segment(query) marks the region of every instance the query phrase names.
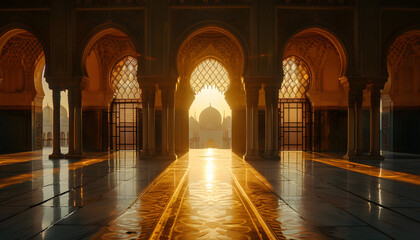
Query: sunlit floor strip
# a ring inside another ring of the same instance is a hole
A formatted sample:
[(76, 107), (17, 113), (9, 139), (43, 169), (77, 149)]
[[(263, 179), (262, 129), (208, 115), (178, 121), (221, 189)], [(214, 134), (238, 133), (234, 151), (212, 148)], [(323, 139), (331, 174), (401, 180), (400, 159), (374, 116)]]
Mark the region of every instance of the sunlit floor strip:
[(169, 211), (168, 208), (173, 204), (167, 204), (172, 202), (180, 192), (180, 186), (184, 185), (183, 183), (188, 172), (188, 165), (181, 164), (177, 161), (173, 163), (162, 173), (141, 193), (139, 197), (127, 210), (108, 226), (103, 228), (93, 239), (149, 239), (157, 233), (154, 230), (157, 226), (164, 225), (164, 213)]
[[(60, 172), (60, 168), (51, 168), (49, 169), (35, 170), (29, 173), (20, 174), (18, 175), (6, 178), (0, 180), (0, 188), (2, 188), (13, 185), (22, 183), (28, 181), (30, 181), (34, 179), (39, 177), (51, 175), (56, 174)], [(89, 158), (83, 159), (77, 162), (72, 163), (68, 165), (68, 170), (75, 170), (108, 160), (111, 155), (112, 158), (113, 154), (109, 155), (108, 153), (102, 153), (103, 157), (101, 158), (96, 156), (95, 158)], [(54, 161), (61, 161), (59, 160), (51, 160)]]
[(272, 192), (273, 188), (269, 182), (250, 165), (238, 157), (237, 163), (237, 167), (231, 169), (236, 181), (241, 187), (249, 199), (258, 211), (261, 216), (263, 221), (266, 223), (277, 239), (326, 239), (326, 237), (315, 228), (301, 218), (299, 214), (292, 209), (281, 199)]
[(346, 160), (331, 158), (323, 158), (309, 157), (311, 158), (304, 157), (305, 160), (310, 160), (326, 164), (351, 171), (356, 172), (375, 177), (403, 182), (418, 185), (420, 185), (420, 176), (418, 175), (401, 172), (389, 170), (368, 165), (352, 162)]

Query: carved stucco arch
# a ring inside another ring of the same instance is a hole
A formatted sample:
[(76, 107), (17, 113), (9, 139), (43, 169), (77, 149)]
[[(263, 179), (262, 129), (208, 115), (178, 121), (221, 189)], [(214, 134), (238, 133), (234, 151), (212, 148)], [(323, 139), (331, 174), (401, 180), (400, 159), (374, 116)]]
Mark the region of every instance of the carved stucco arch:
[(204, 59), (211, 57), (217, 60), (225, 67), (228, 72), (230, 80), (230, 85), (228, 90), (226, 93), (228, 104), (232, 107), (233, 101), (229, 99), (237, 98), (243, 91), (241, 81), (244, 69), (244, 52), (242, 47), (238, 40), (234, 36), (224, 29), (217, 27), (205, 27), (195, 32), (185, 39), (185, 40), (180, 47), (177, 56), (177, 66), (179, 77), (179, 81), (177, 89), (178, 95), (184, 95), (182, 100), (179, 96), (177, 99), (177, 105), (184, 104), (189, 106), (192, 102), (193, 97), (193, 93), (190, 86), (190, 78), (191, 74), (197, 65)]
[(109, 77), (113, 64), (124, 56), (129, 55), (138, 58), (138, 54), (134, 43), (130, 37), (124, 32), (118, 29), (112, 28), (106, 28), (92, 36), (86, 45), (83, 51), (81, 62), (82, 75), (85, 79), (83, 83), (82, 83), (85, 87), (89, 84), (87, 66), (86, 62), (87, 58), (92, 51), (95, 53), (99, 62), (98, 63), (101, 70), (101, 76), (104, 80), (108, 80), (106, 86), (110, 89)]
[(404, 64), (409, 64), (415, 61), (420, 61), (420, 30), (410, 30), (402, 33), (395, 37), (392, 37), (386, 49), (386, 69), (389, 76), (388, 80), (382, 92), (384, 94), (389, 94), (393, 91), (398, 92), (399, 71), (400, 71)]
[[(133, 52), (135, 52), (135, 56), (138, 58), (140, 55), (138, 49), (138, 47), (133, 39), (132, 34), (127, 30), (121, 26), (111, 22), (106, 23), (101, 25), (92, 30), (87, 36), (81, 49), (80, 57), (78, 58), (80, 62), (77, 64), (80, 68), (81, 76), (87, 77), (86, 60), (87, 57), (94, 46), (100, 39), (107, 35), (111, 35), (115, 34), (120, 35), (124, 35), (130, 40), (132, 44)], [(139, 64), (140, 66), (140, 61)]]
[[(326, 28), (322, 27), (305, 27), (307, 28), (300, 29), (292, 34), (291, 35), (286, 42), (284, 46), (279, 46), (280, 52), (278, 62), (282, 63), (283, 58), (284, 60), (286, 56), (291, 54), (287, 52), (291, 42), (292, 42), (298, 37), (304, 34), (313, 33), (318, 34), (322, 38), (329, 41), (324, 41), (323, 45), (327, 47), (333, 46), (338, 54), (340, 61), (340, 77), (343, 77), (347, 75), (349, 70), (349, 57), (347, 49), (344, 44), (342, 40), (335, 34), (331, 31)], [(306, 57), (300, 56), (304, 59)], [(301, 55), (307, 55), (306, 53)]]
[[(27, 27), (23, 28), (10, 28), (16, 25), (10, 25), (9, 27), (4, 29), (0, 38), (0, 61), (10, 62), (12, 64), (13, 60), (17, 64), (21, 64), (24, 70), (24, 78), (23, 80), (24, 88), (19, 91), (33, 92), (33, 96), (30, 98), (37, 96), (42, 98), (44, 94), (42, 87), (42, 77), (35, 77), (37, 71), (42, 73), (43, 68), (46, 63), (45, 49), (41, 40), (30, 30)], [(0, 72), (0, 82), (2, 82), (2, 75), (4, 74)], [(23, 27), (19, 23), (18, 26)]]

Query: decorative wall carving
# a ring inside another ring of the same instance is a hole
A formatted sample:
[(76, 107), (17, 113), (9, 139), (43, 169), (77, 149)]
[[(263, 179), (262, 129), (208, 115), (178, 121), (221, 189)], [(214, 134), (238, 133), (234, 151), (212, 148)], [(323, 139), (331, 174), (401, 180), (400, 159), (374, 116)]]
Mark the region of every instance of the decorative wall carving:
[(420, 34), (410, 32), (403, 34), (397, 38), (391, 46), (388, 52), (388, 64), (391, 68), (391, 72), (395, 73), (397, 74), (400, 67), (404, 64), (410, 64), (419, 59), (415, 57), (420, 55)]
[(393, 7), (420, 7), (420, 2), (411, 0), (381, 0), (380, 4), (382, 5), (380, 6)]
[(330, 5), (339, 6), (355, 6), (355, 0), (277, 0), (277, 4), (280, 5), (288, 5), (301, 6), (299, 5), (308, 6), (319, 5), (332, 6)]
[(93, 6), (97, 7), (100, 6), (120, 6), (118, 7), (125, 6), (141, 6), (146, 5), (146, 0), (73, 0), (74, 5), (78, 7), (82, 7)]
[(325, 37), (321, 35), (317, 34), (318, 35), (307, 37), (297, 37), (291, 40), (288, 45), (285, 51), (284, 56), (286, 57), (291, 55), (295, 55), (299, 56), (307, 62), (311, 66), (313, 71), (319, 71), (322, 66), (324, 61), (327, 54), (330, 50), (334, 49), (336, 54), (338, 55), (338, 53), (335, 49), (335, 47), (330, 40)]
[(0, 59), (0, 66), (2, 66), (3, 80), (0, 85), (0, 90), (4, 92), (14, 92), (26, 90), (31, 90), (35, 91), (34, 86), (34, 71), (36, 62), (43, 54), (43, 49), (39, 40), (31, 34), (27, 33), (21, 33), (9, 39), (8, 41), (1, 50)]
[(242, 51), (234, 41), (225, 35), (220, 34), (216, 37), (208, 37), (200, 35), (195, 36), (190, 39), (187, 44), (185, 44), (178, 55), (178, 68), (180, 76), (188, 80), (190, 76), (196, 64), (197, 64), (203, 59), (209, 56), (212, 56), (219, 60), (228, 70), (231, 79), (242, 75), (244, 58), (242, 52)]
[(173, 5), (198, 5), (202, 6), (211, 5), (250, 5), (252, 2), (252, 0), (170, 0), (170, 4)]
[(17, 8), (26, 7), (45, 7), (50, 6), (51, 2), (51, 0), (2, 0), (2, 7), (19, 7)]
[(108, 72), (112, 66), (110, 65), (115, 61), (120, 58), (126, 53), (136, 54), (136, 50), (134, 45), (130, 38), (123, 36), (117, 36), (109, 34), (99, 39), (93, 46), (92, 50), (97, 52), (99, 59), (101, 62), (102, 68)]

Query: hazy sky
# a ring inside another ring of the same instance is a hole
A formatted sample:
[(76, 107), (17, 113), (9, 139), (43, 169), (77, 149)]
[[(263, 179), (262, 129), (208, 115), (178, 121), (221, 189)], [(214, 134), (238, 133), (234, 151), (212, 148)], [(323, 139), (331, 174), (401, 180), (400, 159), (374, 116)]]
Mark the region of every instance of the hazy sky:
[(203, 87), (196, 95), (195, 99), (192, 104), (189, 111), (189, 115), (192, 116), (198, 120), (200, 114), (205, 108), (209, 107), (211, 102), (211, 106), (217, 109), (220, 113), (223, 118), (224, 114), (226, 116), (231, 116), (231, 110), (225, 99), (223, 94), (217, 89), (213, 87)]

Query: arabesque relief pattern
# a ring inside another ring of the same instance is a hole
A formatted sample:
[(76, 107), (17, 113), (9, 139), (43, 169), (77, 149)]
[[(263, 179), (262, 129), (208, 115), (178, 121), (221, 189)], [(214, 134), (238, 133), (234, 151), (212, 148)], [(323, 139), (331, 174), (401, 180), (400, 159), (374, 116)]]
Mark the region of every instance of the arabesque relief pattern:
[(388, 53), (388, 64), (392, 72), (397, 75), (400, 67), (404, 64), (411, 64), (415, 61), (420, 61), (420, 58), (417, 56), (420, 56), (420, 34), (410, 32), (400, 35), (394, 42), (391, 46)]
[[(16, 92), (26, 90), (31, 90), (35, 91), (34, 86), (34, 81), (33, 79), (36, 62), (43, 54), (42, 46), (39, 40), (31, 34), (19, 34), (9, 39), (1, 51), (0, 60), (0, 66), (2, 66), (3, 79), (0, 83), (0, 91), (5, 92)], [(8, 81), (7, 76), (13, 77), (13, 81)], [(15, 75), (19, 73), (21, 69), (23, 76)]]

